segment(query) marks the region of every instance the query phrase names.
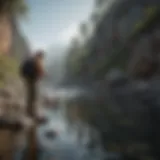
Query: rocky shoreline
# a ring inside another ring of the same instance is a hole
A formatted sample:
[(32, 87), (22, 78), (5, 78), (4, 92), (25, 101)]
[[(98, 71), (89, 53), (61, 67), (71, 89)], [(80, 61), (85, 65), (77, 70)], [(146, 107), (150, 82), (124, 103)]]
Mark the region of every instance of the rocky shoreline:
[[(29, 117), (26, 113), (25, 100), (25, 89), (23, 83), (20, 79), (9, 79), (11, 80), (5, 82), (4, 88), (0, 88), (0, 156), (4, 157), (4, 159), (12, 159), (13, 153), (14, 153), (18, 150), (20, 150), (26, 146), (27, 140), (27, 136), (31, 128), (35, 125), (36, 125), (35, 121)], [(37, 107), (35, 113), (40, 116), (43, 114), (39, 112), (42, 108), (40, 104), (42, 102), (38, 101)], [(10, 153), (10, 155), (7, 154)], [(10, 158), (7, 157), (9, 156)]]

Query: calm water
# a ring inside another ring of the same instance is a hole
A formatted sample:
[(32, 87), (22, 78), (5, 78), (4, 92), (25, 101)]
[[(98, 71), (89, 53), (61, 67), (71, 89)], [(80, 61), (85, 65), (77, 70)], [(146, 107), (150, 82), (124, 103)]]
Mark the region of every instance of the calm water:
[[(45, 160), (53, 158), (53, 157), (57, 159), (58, 160), (82, 160), (80, 159), (86, 160), (84, 159), (88, 160), (92, 159), (93, 160), (100, 160), (100, 157), (103, 155), (97, 150), (94, 154), (89, 152), (90, 151), (85, 148), (85, 144), (83, 145), (78, 143), (77, 138), (76, 130), (72, 130), (72, 132), (68, 132), (66, 122), (65, 124), (65, 119), (63, 116), (63, 112), (59, 111), (58, 112), (50, 111), (47, 113), (46, 113), (50, 119), (48, 124), (45, 125), (40, 127), (38, 130), (37, 135), (38, 133), (39, 146), (40, 146), (42, 150), (41, 159), (45, 159)], [(45, 133), (49, 130), (52, 130), (58, 132), (58, 136), (56, 138), (52, 140), (45, 137)]]
[[(59, 108), (56, 112), (52, 109), (48, 109), (44, 111), (49, 120), (47, 124), (43, 125), (37, 129), (37, 136), (39, 144), (40, 151), (39, 158), (41, 160), (49, 160), (53, 159), (60, 160), (99, 160), (103, 159), (104, 155), (100, 148), (97, 145), (97, 149), (96, 149), (92, 152), (85, 148), (85, 143), (87, 143), (88, 138), (86, 135), (84, 138), (83, 144), (79, 144), (77, 140), (77, 131), (75, 130), (68, 132), (66, 120), (65, 115), (65, 102), (64, 104), (63, 102), (59, 104)], [(61, 97), (65, 98), (65, 95), (71, 95), (69, 96), (75, 95), (76, 91), (70, 91), (70, 94), (68, 91), (64, 90), (60, 90), (60, 92), (54, 92), (54, 94), (57, 93), (57, 95), (61, 95)], [(58, 132), (58, 136), (56, 138), (52, 139), (48, 139), (45, 135), (46, 132), (52, 130)], [(20, 159), (21, 154), (17, 154), (17, 158), (15, 159)], [(48, 94), (52, 94), (51, 90), (50, 89), (49, 93), (47, 89)]]

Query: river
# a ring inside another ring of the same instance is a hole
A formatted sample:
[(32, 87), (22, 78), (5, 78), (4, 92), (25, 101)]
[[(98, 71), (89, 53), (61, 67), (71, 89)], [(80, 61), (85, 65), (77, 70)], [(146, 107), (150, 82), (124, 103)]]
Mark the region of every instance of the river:
[[(70, 89), (68, 88), (66, 89), (62, 88), (60, 89), (56, 89), (55, 88), (54, 93), (52, 89), (47, 89), (46, 93), (56, 96), (60, 97), (60, 102), (58, 108), (58, 110), (48, 109), (45, 112), (46, 116), (49, 120), (48, 123), (38, 128), (37, 136), (38, 138), (39, 145), (42, 150), (40, 157), (40, 159), (44, 160), (55, 158), (53, 159), (60, 160), (100, 160), (104, 158), (104, 155), (102, 151), (99, 146), (93, 151), (92, 152), (86, 148), (86, 144), (89, 139), (88, 135), (87, 137), (87, 128), (84, 127), (84, 132), (86, 132), (86, 134), (84, 133), (85, 136), (83, 138), (83, 143), (80, 144), (77, 138), (77, 130), (73, 128), (70, 132), (68, 129), (68, 125), (66, 120), (65, 111), (65, 104), (64, 99), (66, 98), (70, 98), (74, 97), (80, 93), (81, 92), (82, 93), (83, 91), (79, 89), (75, 88)], [(45, 137), (45, 133), (50, 130), (52, 130), (58, 132), (58, 136), (54, 139), (48, 139)]]
[[(40, 151), (39, 156), (39, 160), (49, 160), (53, 159), (60, 160), (100, 160), (105, 158), (106, 156), (102, 150), (100, 146), (98, 146), (93, 150), (92, 151), (88, 149), (87, 149), (86, 145), (89, 139), (87, 135), (87, 127), (84, 126), (84, 134), (86, 130), (86, 133), (83, 138), (83, 143), (80, 144), (77, 138), (77, 131), (76, 129), (68, 130), (68, 126), (66, 122), (65, 110), (65, 106), (64, 99), (66, 98), (75, 96), (79, 91), (76, 90), (78, 89), (58, 89), (54, 90), (49, 88), (45, 90), (45, 94), (51, 95), (60, 96), (61, 98), (58, 108), (58, 110), (50, 109), (46, 109), (44, 114), (45, 114), (48, 119), (47, 123), (41, 126), (37, 129), (37, 137), (39, 145)], [(47, 138), (45, 134), (49, 131), (55, 131), (58, 133), (56, 137), (57, 138)], [(15, 159), (21, 159), (22, 152), (17, 154), (17, 158)], [(44, 88), (42, 89), (44, 94)]]

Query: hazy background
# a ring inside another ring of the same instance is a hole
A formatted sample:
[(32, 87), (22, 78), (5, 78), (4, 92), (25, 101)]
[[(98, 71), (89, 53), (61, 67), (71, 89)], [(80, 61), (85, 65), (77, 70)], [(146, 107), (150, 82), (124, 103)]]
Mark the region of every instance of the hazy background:
[[(87, 19), (87, 15), (89, 16), (93, 7), (93, 0), (79, 0), (81, 1), (73, 0), (63, 0), (59, 1), (55, 0), (26, 0), (29, 5), (29, 10), (28, 21), (20, 21), (20, 24), (23, 31), (27, 37), (30, 41), (30, 44), (33, 50), (41, 48), (47, 49), (51, 48), (56, 49), (65, 45), (68, 44), (72, 36), (78, 34), (77, 30), (80, 23), (82, 20)], [(52, 52), (52, 54), (56, 54), (58, 53)]]

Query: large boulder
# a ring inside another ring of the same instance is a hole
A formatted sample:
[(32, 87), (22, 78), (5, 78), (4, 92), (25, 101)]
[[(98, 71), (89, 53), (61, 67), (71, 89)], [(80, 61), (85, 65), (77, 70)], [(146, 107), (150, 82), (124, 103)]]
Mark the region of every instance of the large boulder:
[(16, 83), (18, 82), (11, 81), (14, 82), (7, 85), (6, 86), (6, 87), (0, 89), (0, 137), (1, 135), (0, 142), (0, 153), (6, 152), (11, 150), (14, 151), (22, 148), (26, 146), (28, 132), (30, 129), (35, 123), (31, 118), (27, 116), (26, 111), (25, 98), (24, 94), (21, 94), (24, 92), (23, 87)]

